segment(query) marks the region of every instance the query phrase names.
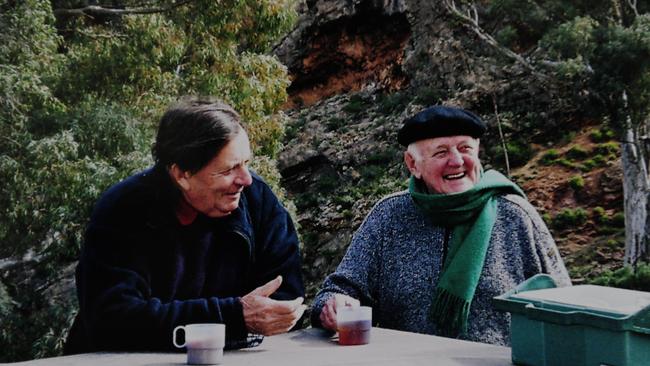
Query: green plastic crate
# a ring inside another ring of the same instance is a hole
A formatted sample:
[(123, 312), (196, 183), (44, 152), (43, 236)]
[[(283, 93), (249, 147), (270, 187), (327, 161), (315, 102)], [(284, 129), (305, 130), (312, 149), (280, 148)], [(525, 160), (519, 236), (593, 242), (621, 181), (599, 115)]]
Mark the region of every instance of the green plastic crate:
[(539, 366), (650, 366), (650, 293), (600, 286), (586, 285), (558, 288), (549, 275), (536, 275), (505, 294), (494, 298), (494, 306), (498, 309), (510, 312), (512, 316), (511, 333), (512, 362), (517, 365)]

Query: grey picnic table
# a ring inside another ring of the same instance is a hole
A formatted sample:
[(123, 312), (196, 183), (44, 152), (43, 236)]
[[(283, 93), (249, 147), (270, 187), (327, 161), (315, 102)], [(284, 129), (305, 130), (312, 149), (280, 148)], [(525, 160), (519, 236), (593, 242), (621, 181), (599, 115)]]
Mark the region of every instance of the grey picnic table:
[[(480, 366), (501, 366), (512, 365), (510, 348), (498, 346), (373, 327), (370, 344), (357, 346), (339, 346), (334, 337), (330, 337), (320, 329), (309, 328), (281, 335), (266, 337), (261, 345), (257, 347), (239, 350), (225, 351), (222, 366), (256, 365), (285, 366), (388, 365)], [(105, 353), (101, 352), (40, 359), (10, 364), (18, 366), (75, 366), (79, 365), (100, 366), (148, 366), (181, 365), (186, 363), (186, 353)]]

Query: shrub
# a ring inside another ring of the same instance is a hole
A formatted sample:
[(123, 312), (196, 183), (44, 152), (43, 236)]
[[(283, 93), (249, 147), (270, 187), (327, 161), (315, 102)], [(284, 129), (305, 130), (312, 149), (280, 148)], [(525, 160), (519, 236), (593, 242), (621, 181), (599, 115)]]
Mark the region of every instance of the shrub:
[(592, 209), (593, 218), (596, 223), (601, 223), (606, 224), (609, 220), (603, 207), (598, 206)]
[(615, 226), (616, 227), (624, 227), (625, 225), (625, 215), (623, 212), (619, 212), (615, 214), (614, 214), (611, 219), (611, 224)]
[(552, 226), (557, 229), (561, 230), (569, 227), (578, 226), (584, 224), (587, 220), (587, 213), (584, 209), (580, 208), (571, 209), (569, 208), (565, 208), (554, 217), (552, 221)]
[(410, 99), (410, 96), (406, 93), (401, 92), (397, 92), (392, 94), (382, 94), (378, 102), (379, 104), (379, 111), (385, 114), (391, 113), (397, 111), (403, 110), (406, 106)]
[(448, 93), (444, 90), (438, 87), (422, 87), (416, 91), (415, 102), (419, 104), (427, 106), (437, 104), (439, 103), (447, 97)]
[(595, 151), (596, 153), (601, 154), (607, 156), (611, 155), (615, 155), (618, 153), (619, 149), (619, 144), (616, 142), (611, 141), (613, 142), (602, 143), (597, 146), (596, 145)]
[(358, 114), (365, 110), (368, 104), (368, 102), (361, 96), (357, 94), (350, 97), (348, 102), (343, 108), (344, 111), (351, 114)]
[(601, 129), (595, 129), (590, 132), (590, 137), (592, 141), (598, 143), (610, 140), (615, 137), (615, 132), (612, 130), (607, 128), (603, 128)]
[(319, 177), (316, 184), (319, 193), (324, 193), (334, 191), (340, 184), (338, 176), (334, 172), (329, 174), (325, 174)]
[[(521, 140), (515, 140), (513, 141), (508, 141), (506, 145), (510, 167), (516, 167), (525, 165), (529, 161), (533, 154), (531, 146), (528, 142)], [(499, 164), (505, 164), (505, 158), (502, 145), (500, 144), (494, 148), (493, 157), (494, 163)]]
[(498, 31), (495, 37), (499, 43), (507, 47), (511, 47), (518, 40), (518, 36), (517, 31), (512, 25), (507, 25)]
[(631, 266), (626, 266), (614, 271), (608, 270), (604, 271), (601, 275), (593, 279), (591, 283), (598, 285), (646, 291), (650, 291), (650, 264), (646, 263), (639, 263), (636, 267), (636, 269)]
[(567, 168), (574, 169), (581, 167), (579, 166), (581, 165), (577, 164), (570, 160), (565, 158), (555, 159), (554, 163)]
[(346, 126), (347, 122), (344, 118), (336, 117), (331, 117), (326, 123), (326, 129), (329, 131), (334, 131), (339, 129), (342, 127)]
[(590, 139), (594, 142), (602, 142), (603, 140), (603, 134), (600, 129), (595, 129), (590, 132)]
[(582, 190), (580, 189), (584, 188), (585, 182), (582, 176), (580, 175), (575, 175), (569, 179), (569, 186), (575, 191)]
[(568, 150), (566, 154), (567, 158), (574, 160), (581, 160), (586, 158), (589, 154), (589, 152), (582, 147), (578, 145), (574, 145)]
[(554, 163), (560, 156), (560, 154), (558, 150), (554, 149), (549, 149), (549, 150), (545, 152), (542, 156), (540, 160), (541, 163), (545, 165), (550, 165)]

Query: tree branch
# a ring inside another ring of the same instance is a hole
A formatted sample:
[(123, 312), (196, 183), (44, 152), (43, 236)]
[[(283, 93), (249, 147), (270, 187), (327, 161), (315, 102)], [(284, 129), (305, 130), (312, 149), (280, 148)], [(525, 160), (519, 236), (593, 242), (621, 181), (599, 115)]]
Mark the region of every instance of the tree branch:
[(188, 4), (194, 0), (181, 0), (167, 7), (151, 8), (127, 8), (123, 9), (113, 8), (107, 8), (95, 5), (89, 5), (82, 8), (66, 9), (54, 9), (53, 11), (54, 15), (90, 16), (103, 15), (118, 15), (141, 14), (147, 14), (167, 12), (179, 7)]
[(637, 7), (637, 0), (627, 0), (628, 5), (631, 7), (636, 17), (639, 17), (639, 13)]
[(466, 14), (457, 8), (454, 0), (443, 0), (443, 4), (451, 14), (461, 20), (464, 26), (465, 26), (474, 32), (479, 38), (487, 43), (500, 53), (510, 59), (522, 65), (532, 73), (537, 76), (543, 79), (547, 79), (547, 76), (541, 73), (532, 66), (531, 64), (518, 54), (501, 45), (489, 34), (483, 30), (479, 24), (477, 8), (473, 6), (468, 10)]
[(507, 146), (502, 129), (501, 124), (496, 97), (493, 93), (492, 98), (493, 103), (494, 111), (496, 118), (499, 134), (501, 140), (504, 156), (506, 167), (507, 176), (510, 177), (510, 167), (508, 153)]

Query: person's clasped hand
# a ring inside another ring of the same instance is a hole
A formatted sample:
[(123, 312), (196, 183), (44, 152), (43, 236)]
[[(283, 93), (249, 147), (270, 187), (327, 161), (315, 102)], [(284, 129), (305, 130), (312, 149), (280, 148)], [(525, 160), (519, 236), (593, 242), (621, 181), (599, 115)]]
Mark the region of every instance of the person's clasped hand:
[(306, 307), (303, 303), (304, 299), (301, 296), (293, 300), (275, 300), (268, 297), (272, 294), (279, 288), (282, 282), (282, 277), (278, 276), (264, 285), (257, 288), (241, 298), (244, 319), (246, 326), (250, 332), (267, 336), (284, 333), (290, 330), (297, 322), (305, 311)]
[(320, 316), (320, 320), (323, 327), (333, 331), (337, 331), (337, 308), (345, 306), (358, 307), (360, 304), (359, 300), (353, 298), (347, 295), (341, 294), (336, 294), (329, 298), (323, 307)]

